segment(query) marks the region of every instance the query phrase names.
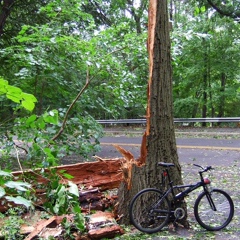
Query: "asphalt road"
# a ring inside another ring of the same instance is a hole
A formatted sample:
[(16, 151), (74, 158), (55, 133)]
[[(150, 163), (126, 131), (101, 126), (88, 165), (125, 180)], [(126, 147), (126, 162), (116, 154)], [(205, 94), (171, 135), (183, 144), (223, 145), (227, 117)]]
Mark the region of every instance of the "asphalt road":
[[(204, 165), (212, 165), (225, 166), (229, 165), (231, 166), (235, 164), (239, 166), (240, 164), (240, 139), (230, 139), (196, 138), (177, 138), (177, 145), (180, 164), (181, 162), (188, 163), (198, 163)], [(131, 152), (136, 158), (140, 155), (140, 151), (141, 137), (129, 137), (120, 135), (118, 136), (104, 137), (100, 140), (101, 144), (101, 151), (95, 155), (104, 158), (109, 158), (122, 157), (120, 153), (114, 148), (113, 144), (116, 144)]]

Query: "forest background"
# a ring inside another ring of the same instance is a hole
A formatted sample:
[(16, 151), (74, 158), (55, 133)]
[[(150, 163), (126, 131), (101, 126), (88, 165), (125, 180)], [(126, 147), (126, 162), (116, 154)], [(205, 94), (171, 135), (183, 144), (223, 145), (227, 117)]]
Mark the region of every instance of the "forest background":
[[(0, 145), (0, 197), (33, 208), (32, 202), (36, 200), (32, 192), (31, 185), (26, 182), (12, 181), (11, 169), (42, 168), (41, 174), (51, 180), (47, 189), (48, 202), (44, 207), (47, 211), (57, 215), (73, 212), (77, 230), (84, 231), (84, 222), (78, 200), (79, 193), (77, 186), (71, 183), (67, 186), (60, 183), (60, 177), (53, 173), (47, 176), (44, 168), (58, 165), (62, 156), (73, 154), (81, 155), (87, 161), (89, 156), (100, 149), (99, 139), (103, 133), (102, 127), (97, 123), (96, 119), (143, 118), (146, 114), (149, 68), (147, 48), (148, 0), (44, 0), (29, 0), (25, 1), (11, 0), (0, 0)], [(240, 43), (240, 2), (236, 0), (169, 0), (169, 8), (172, 49), (174, 118), (217, 117), (234, 117), (240, 115), (240, 61), (239, 47)], [(16, 218), (8, 222), (2, 227), (1, 234), (9, 239), (19, 237), (20, 222), (16, 223)], [(17, 216), (20, 210), (9, 209)], [(70, 229), (66, 221), (65, 228)], [(73, 177), (66, 174), (67, 179)]]
[[(67, 154), (77, 153), (86, 157), (99, 150), (99, 139), (102, 135), (101, 126), (95, 121), (98, 119), (143, 118), (146, 113), (148, 72), (147, 36), (148, 0), (119, 0), (61, 1), (51, 0), (43, 1), (33, 0), (23, 1), (0, 1), (1, 24), (0, 29), (0, 88), (0, 115), (1, 145), (5, 147), (1, 152), (2, 160), (13, 149), (14, 137), (23, 142), (32, 144), (23, 148), (27, 155), (26, 163), (36, 166), (52, 166), (58, 164), (58, 159)], [(174, 118), (214, 117), (234, 117), (240, 115), (240, 92), (240, 82), (239, 19), (240, 5), (239, 1), (171, 0), (169, 6), (172, 48), (173, 84)], [(4, 168), (10, 168), (12, 163), (8, 161)], [(216, 3), (217, 9), (212, 7), (211, 2)]]

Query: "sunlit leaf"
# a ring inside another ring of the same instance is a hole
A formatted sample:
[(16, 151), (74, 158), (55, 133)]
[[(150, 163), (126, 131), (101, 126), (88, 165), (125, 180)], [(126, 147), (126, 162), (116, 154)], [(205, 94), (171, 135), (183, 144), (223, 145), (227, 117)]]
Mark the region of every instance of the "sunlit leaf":
[(35, 108), (35, 104), (32, 102), (23, 100), (22, 102), (22, 106), (26, 109), (30, 111), (31, 111)]
[(7, 98), (8, 98), (14, 102), (19, 103), (20, 103), (21, 99), (21, 95), (22, 91), (20, 88), (14, 86), (10, 86), (10, 84), (7, 89), (7, 95), (6, 93)]
[(69, 180), (68, 184), (70, 187), (69, 188), (69, 192), (74, 195), (78, 197), (79, 197), (79, 191), (77, 185), (70, 181)]
[(10, 196), (6, 196), (6, 199), (9, 201), (11, 201), (15, 203), (16, 204), (24, 205), (27, 209), (28, 208), (33, 207), (32, 202), (20, 196), (14, 197)]
[(13, 175), (11, 173), (4, 171), (0, 170), (0, 176), (7, 176), (11, 177)]
[(0, 198), (2, 198), (6, 193), (3, 187), (0, 186)]
[(30, 189), (31, 185), (31, 184), (25, 182), (9, 181), (5, 183), (5, 186), (11, 188), (13, 188), (20, 191), (27, 191), (29, 187)]

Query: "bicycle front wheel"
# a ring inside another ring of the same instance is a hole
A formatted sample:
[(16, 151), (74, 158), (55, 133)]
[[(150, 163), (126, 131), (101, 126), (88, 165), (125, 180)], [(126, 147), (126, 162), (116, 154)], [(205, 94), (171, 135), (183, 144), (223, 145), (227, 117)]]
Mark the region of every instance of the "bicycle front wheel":
[(210, 192), (204, 192), (200, 194), (195, 203), (194, 208), (194, 214), (197, 221), (202, 227), (210, 231), (217, 231), (222, 229), (226, 227), (231, 221), (233, 217), (234, 213), (234, 205), (232, 200), (230, 196), (225, 192), (219, 189), (214, 189)]
[(139, 230), (143, 232), (150, 233), (154, 233), (160, 231), (167, 223), (169, 219), (170, 213), (170, 205), (168, 199), (165, 197), (163, 198), (162, 192), (157, 189), (152, 188), (148, 188), (141, 191), (133, 198), (130, 204), (129, 211), (130, 219), (132, 224)]

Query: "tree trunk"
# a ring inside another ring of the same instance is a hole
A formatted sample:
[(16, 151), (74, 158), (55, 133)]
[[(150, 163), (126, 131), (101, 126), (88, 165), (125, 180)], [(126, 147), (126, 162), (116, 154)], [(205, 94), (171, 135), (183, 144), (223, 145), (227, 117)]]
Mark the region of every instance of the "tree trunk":
[(1, 0), (0, 13), (0, 37), (2, 36), (4, 32), (4, 28), (6, 21), (10, 14), (12, 6), (13, 6), (15, 0), (3, 0), (2, 2)]
[[(203, 90), (202, 88), (203, 94), (203, 99), (202, 114), (202, 118), (206, 118), (207, 116), (207, 109), (208, 93), (207, 95), (208, 89), (208, 47), (206, 42), (204, 38), (203, 40), (203, 46), (205, 50), (203, 58), (204, 58), (204, 64), (203, 81)], [(202, 127), (206, 127), (206, 122), (203, 122), (202, 125)]]
[(221, 86), (219, 96), (220, 96), (219, 107), (218, 117), (224, 117), (225, 107), (225, 95), (226, 79), (226, 75), (225, 73), (221, 73)]
[(170, 41), (169, 32), (167, 0), (158, 1), (156, 0), (150, 0), (149, 11), (148, 36), (149, 68), (148, 100), (147, 115), (147, 126), (146, 133), (143, 139), (144, 141), (146, 135), (146, 154), (143, 153), (145, 140), (142, 144), (142, 154), (140, 159), (132, 165), (130, 177), (131, 177), (131, 185), (127, 184), (127, 181), (121, 184), (118, 195), (119, 195), (119, 203), (118, 212), (121, 217), (121, 223), (129, 224), (128, 204), (136, 193), (140, 190), (147, 187), (154, 187), (159, 188), (161, 183), (161, 168), (156, 166), (159, 161), (175, 163), (175, 167), (171, 169), (170, 173), (174, 184), (182, 184), (181, 172), (181, 168), (178, 161), (178, 157), (175, 137), (173, 115), (172, 84), (172, 72), (170, 50)]

